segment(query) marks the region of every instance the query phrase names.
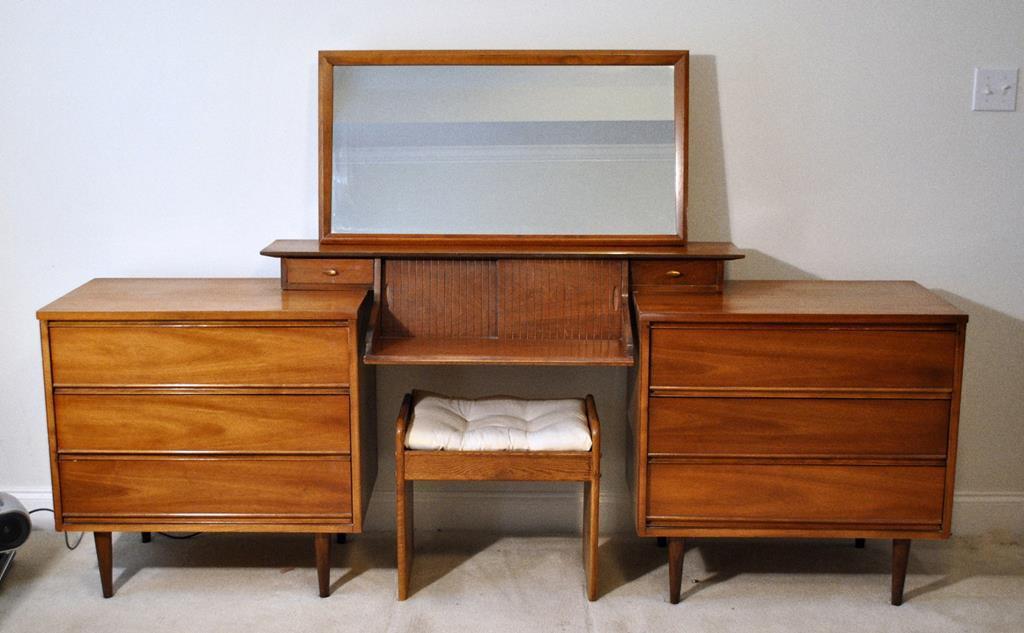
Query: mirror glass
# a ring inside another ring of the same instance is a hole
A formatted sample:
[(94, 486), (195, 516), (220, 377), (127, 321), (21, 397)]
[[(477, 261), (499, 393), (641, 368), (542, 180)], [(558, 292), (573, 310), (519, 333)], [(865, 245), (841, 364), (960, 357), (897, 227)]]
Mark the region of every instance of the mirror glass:
[(677, 233), (673, 67), (669, 66), (484, 66), (335, 66), (334, 71), (331, 218), (332, 233), (604, 235), (664, 235)]

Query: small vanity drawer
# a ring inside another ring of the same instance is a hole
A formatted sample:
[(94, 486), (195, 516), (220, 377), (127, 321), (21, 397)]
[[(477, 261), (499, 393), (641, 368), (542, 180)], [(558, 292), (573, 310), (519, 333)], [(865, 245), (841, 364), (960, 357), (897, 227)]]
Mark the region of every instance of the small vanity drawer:
[(946, 469), (938, 466), (848, 466), (652, 463), (649, 468), (648, 522), (652, 524), (688, 524), (736, 527), (737, 523), (804, 523), (898, 525), (937, 529), (941, 523)]
[(222, 458), (162, 459), (143, 457), (119, 458), (62, 458), (59, 463), (62, 509), (67, 520), (108, 517), (188, 517), (193, 519), (213, 515), (223, 518), (251, 515), (264, 517), (294, 515), (325, 517), (351, 516), (351, 465), (348, 458)]
[(175, 451), (213, 452), (278, 453), (296, 452), (349, 453), (350, 447), (349, 397), (344, 395), (188, 394), (56, 394), (54, 400), (58, 451), (170, 452)]
[(374, 265), (372, 259), (332, 259), (310, 258), (284, 258), (282, 262), (282, 286), (286, 289), (300, 289), (305, 288), (314, 289), (318, 287), (342, 285), (372, 285), (374, 278)]
[(679, 287), (684, 290), (705, 291), (721, 291), (723, 267), (719, 260), (631, 260), (632, 286), (664, 286)]
[(288, 324), (227, 326), (197, 322), (180, 323), (168, 322), (161, 324), (123, 324), (51, 325), (49, 332), (53, 384), (58, 387), (75, 385), (138, 386), (174, 385), (281, 385), (340, 385), (348, 382), (349, 366), (348, 327), (329, 324)]
[(946, 458), (950, 401), (943, 399), (900, 400), (896, 399), (651, 397), (649, 407), (649, 453), (706, 456), (922, 456)]
[(875, 329), (825, 325), (812, 327), (653, 327), (651, 333), (651, 387), (825, 389), (852, 388), (907, 388), (952, 389), (956, 349), (956, 333), (951, 329)]

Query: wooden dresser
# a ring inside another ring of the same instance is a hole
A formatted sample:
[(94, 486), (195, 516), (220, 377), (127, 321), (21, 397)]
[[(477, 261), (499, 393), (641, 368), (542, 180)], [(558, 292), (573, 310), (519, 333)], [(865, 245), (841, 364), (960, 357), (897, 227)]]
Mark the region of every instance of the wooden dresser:
[(111, 596), (111, 531), (262, 531), (315, 533), (321, 593), (326, 593), (331, 534), (360, 531), (376, 472), (373, 382), (361, 362), (359, 334), (372, 302), (366, 288), (349, 288), (333, 292), (281, 292), (277, 279), (95, 279), (37, 312), (41, 329), (53, 490), (57, 529), (95, 532), (104, 596)]
[(637, 532), (642, 536), (669, 537), (670, 601), (679, 601), (684, 537), (865, 537), (894, 539), (893, 604), (900, 604), (910, 538), (948, 538), (950, 530), (966, 315), (914, 282), (727, 281), (720, 295), (638, 290), (635, 295), (639, 357), (635, 383), (632, 450)]

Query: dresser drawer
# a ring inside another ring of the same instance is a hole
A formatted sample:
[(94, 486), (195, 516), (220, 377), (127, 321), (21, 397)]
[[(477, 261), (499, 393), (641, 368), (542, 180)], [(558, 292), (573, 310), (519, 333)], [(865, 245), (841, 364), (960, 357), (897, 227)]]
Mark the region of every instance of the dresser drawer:
[(351, 516), (351, 467), (348, 458), (233, 458), (177, 459), (131, 458), (92, 459), (64, 457), (59, 462), (62, 508), (66, 520), (94, 518), (167, 517), (210, 518), (213, 514), (224, 518), (251, 516), (330, 517)]
[(649, 404), (649, 452), (661, 454), (770, 456), (792, 455), (797, 456), (905, 456), (909, 455), (945, 457), (947, 449), (950, 404), (948, 400), (928, 400), (864, 399), (652, 397)]
[(52, 324), (49, 331), (53, 386), (86, 385), (335, 385), (348, 383), (349, 369), (348, 328), (341, 326), (272, 325), (227, 327), (197, 323), (169, 323), (165, 325), (108, 325), (68, 326)]
[(308, 287), (344, 285), (372, 285), (374, 280), (374, 264), (372, 259), (333, 259), (311, 258), (284, 258), (282, 262), (282, 285), (287, 289)]
[(58, 451), (96, 451), (156, 452), (179, 451), (214, 452), (321, 452), (348, 453), (350, 448), (349, 397), (344, 395), (275, 395), (57, 394), (54, 399)]
[(951, 330), (904, 330), (813, 327), (809, 328), (763, 327), (727, 329), (654, 327), (651, 333), (651, 386), (763, 388), (917, 388), (952, 389), (957, 335)]
[(706, 291), (720, 289), (722, 283), (723, 267), (721, 262), (716, 260), (632, 260), (630, 264), (632, 286), (661, 286), (678, 287), (683, 290), (689, 289)]
[(648, 467), (649, 484), (648, 523), (669, 525), (682, 523), (716, 525), (765, 522), (844, 524), (938, 528), (942, 519), (945, 468), (929, 466), (838, 466), (652, 463)]

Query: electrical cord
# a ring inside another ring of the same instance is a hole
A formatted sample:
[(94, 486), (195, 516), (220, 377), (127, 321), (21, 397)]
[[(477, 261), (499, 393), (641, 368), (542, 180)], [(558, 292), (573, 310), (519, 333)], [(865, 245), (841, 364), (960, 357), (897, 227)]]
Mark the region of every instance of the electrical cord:
[[(176, 535), (164, 532), (157, 532), (161, 535), (170, 539), (181, 540), (191, 539), (200, 534), (200, 532), (196, 532), (183, 535)], [(67, 531), (64, 535), (65, 544), (68, 550), (74, 550), (80, 545), (85, 533), (81, 533), (73, 545), (71, 544)], [(29, 515), (39, 512), (48, 512), (52, 514), (56, 514), (52, 508), (38, 508), (29, 511)]]
[[(63, 533), (66, 548), (71, 551), (75, 550), (81, 543), (84, 537), (84, 532), (80, 533), (78, 538), (73, 545), (71, 544), (68, 531)], [(50, 508), (37, 508), (29, 511), (29, 515), (39, 512), (50, 512), (51, 514), (55, 514), (54, 510)]]

